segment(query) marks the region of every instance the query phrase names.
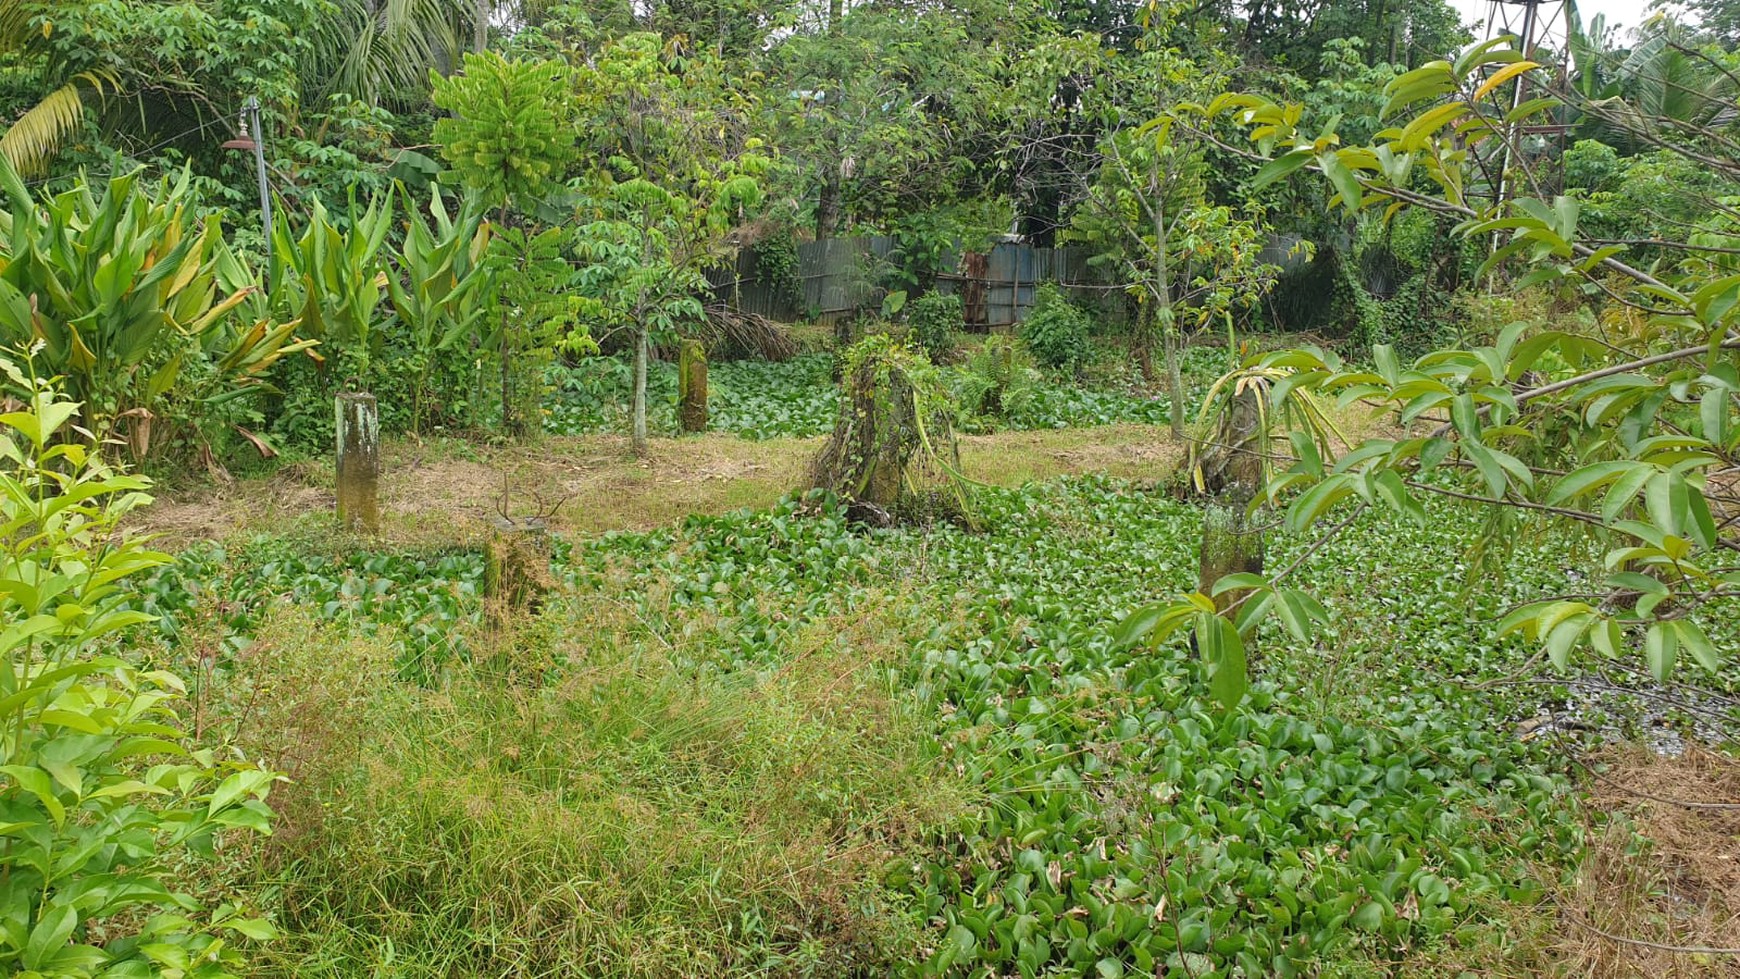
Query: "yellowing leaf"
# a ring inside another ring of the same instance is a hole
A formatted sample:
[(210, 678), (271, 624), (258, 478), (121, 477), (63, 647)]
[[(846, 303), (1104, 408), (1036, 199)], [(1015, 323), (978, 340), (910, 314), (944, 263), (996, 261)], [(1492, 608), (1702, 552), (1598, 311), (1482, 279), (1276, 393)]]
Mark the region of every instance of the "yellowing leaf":
[(1529, 60), (1522, 60), (1506, 65), (1497, 71), (1475, 91), (1474, 97), (1476, 101), (1483, 98), (1499, 86), (1512, 79), (1534, 68), (1539, 67), (1539, 63)]

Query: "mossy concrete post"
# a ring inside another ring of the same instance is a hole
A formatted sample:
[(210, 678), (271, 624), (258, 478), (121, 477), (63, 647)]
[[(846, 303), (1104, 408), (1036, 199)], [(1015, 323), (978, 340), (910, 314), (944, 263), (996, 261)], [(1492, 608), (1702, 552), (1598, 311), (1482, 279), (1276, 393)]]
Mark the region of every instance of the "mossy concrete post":
[(679, 418), (683, 432), (704, 432), (708, 426), (708, 366), (704, 347), (700, 342), (693, 340), (684, 340), (679, 349)]
[(375, 396), (364, 392), (347, 392), (337, 395), (336, 402), (337, 483), (337, 516), (341, 529), (375, 533), (380, 529), (377, 496), (380, 461), (378, 412)]
[[(1262, 405), (1268, 386), (1253, 379), (1236, 392), (1221, 414), (1213, 448), (1206, 463), (1203, 476), (1207, 493), (1199, 556), (1199, 591), (1206, 596), (1223, 576), (1240, 572), (1261, 573), (1264, 560), (1264, 541), (1261, 526), (1250, 519), (1250, 506), (1264, 483), (1264, 454), (1267, 450)], [(1230, 589), (1213, 599), (1218, 610), (1224, 611), (1246, 594), (1244, 589)]]

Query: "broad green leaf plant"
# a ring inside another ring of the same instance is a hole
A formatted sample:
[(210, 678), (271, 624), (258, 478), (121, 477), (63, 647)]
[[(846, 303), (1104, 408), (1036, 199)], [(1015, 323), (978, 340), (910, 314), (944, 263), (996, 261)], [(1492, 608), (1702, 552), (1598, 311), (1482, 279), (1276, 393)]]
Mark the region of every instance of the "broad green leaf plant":
[(391, 195), (381, 195), (359, 213), (354, 199), (350, 204), (342, 230), (318, 198), (311, 202), (309, 218), (299, 236), (288, 219), (275, 224), (274, 266), (270, 269), (271, 306), (282, 315), (295, 318), (303, 335), (322, 344), (344, 360), (343, 372), (365, 382), (383, 339), (376, 330), (390, 276), (383, 270), (383, 250), (392, 227), (394, 210)]
[(418, 379), (413, 395), (412, 430), (420, 435), (424, 418), (423, 400), (437, 356), (477, 333), (487, 310), (493, 276), (484, 262), (491, 238), (473, 198), (466, 201), (457, 215), (450, 215), (439, 192), (431, 192), (426, 221), (410, 191), (399, 185), (406, 216), (403, 244), (388, 252), (387, 289), (399, 329), (407, 334)]
[[(149, 420), (163, 413), (171, 396), (211, 408), (265, 387), (264, 373), (280, 358), (310, 345), (293, 337), (296, 321), (237, 323), (235, 313), (254, 288), (221, 273), (237, 265), (224, 240), (217, 216), (195, 220), (187, 171), (154, 187), (144, 184), (138, 171), (114, 177), (101, 187), (83, 180), (72, 190), (38, 200), (10, 167), (0, 160), (0, 185), (7, 207), (0, 215), (0, 342), (16, 348), (36, 345), (35, 363), (58, 378), (81, 409), (81, 424), (100, 437), (115, 434), (124, 419), (136, 456), (150, 451)], [(8, 384), (14, 397), (33, 393)]]
[(128, 629), (151, 618), (128, 608), (128, 580), (170, 560), (119, 532), (119, 520), (148, 501), (146, 479), (115, 472), (69, 430), (81, 407), (8, 360), (0, 363), (11, 385), (31, 392), (23, 408), (0, 415), (0, 648), (7, 660), (0, 670), (0, 970), (22, 977), (223, 977), (241, 972), (240, 938), (268, 939), (273, 927), (228, 905), (210, 908), (175, 885), (192, 858), (211, 856), (216, 836), (227, 831), (268, 832), (271, 812), (264, 801), (275, 773), (240, 761), (219, 761), (211, 751), (187, 749), (172, 706), (184, 689), (175, 675), (146, 668), (120, 650)]
[[(1438, 350), (1407, 363), (1381, 344), (1365, 366), (1312, 346), (1249, 358), (1246, 369), (1277, 373), (1272, 405), (1365, 404), (1391, 414), (1404, 428), (1400, 437), (1370, 437), (1336, 455), (1329, 440), (1293, 438), (1293, 459), (1271, 481), (1264, 500), (1285, 507), (1287, 528), (1299, 534), (1333, 521), (1323, 540), (1347, 527), (1354, 514), (1373, 507), (1421, 521), (1428, 496), (1488, 509), (1514, 523), (1524, 517), (1590, 528), (1604, 547), (1603, 573), (1580, 595), (1545, 595), (1508, 613), (1494, 631), (1532, 641), (1557, 668), (1568, 668), (1581, 650), (1607, 658), (1638, 655), (1656, 679), (1667, 680), (1683, 657), (1714, 671), (1724, 660), (1700, 622), (1701, 612), (1740, 593), (1739, 497), (1731, 487), (1740, 462), (1735, 398), (1740, 386), (1740, 273), (1727, 249), (1740, 229), (1719, 212), (1714, 225), (1682, 243), (1686, 258), (1642, 269), (1623, 260), (1624, 245), (1587, 241), (1578, 233), (1579, 201), (1546, 194), (1525, 146), (1526, 127), (1557, 106), (1555, 98), (1513, 99), (1510, 86), (1542, 70), (1500, 38), (1401, 75), (1387, 86), (1386, 127), (1366, 146), (1341, 146), (1332, 124), (1307, 136), (1298, 108), (1238, 94), (1179, 109), (1176, 118), (1208, 135), (1226, 123), (1247, 130), (1252, 149), (1221, 141), (1222, 148), (1262, 160), (1258, 184), (1310, 168), (1328, 181), (1330, 204), (1352, 212), (1418, 207), (1460, 218), (1459, 233), (1492, 244), (1480, 274), (1512, 288), (1538, 286), (1568, 290), (1642, 325), (1626, 330), (1517, 322), (1485, 342)], [(1206, 613), (1210, 596), (1190, 595), (1138, 611), (1121, 628), (1125, 639), (1157, 638), (1191, 625), (1205, 654), (1228, 649), (1263, 613), (1273, 610), (1301, 641), (1321, 608), (1280, 584), (1286, 570), (1220, 585), (1252, 589), (1229, 632)], [(1715, 141), (1686, 152), (1720, 153)]]

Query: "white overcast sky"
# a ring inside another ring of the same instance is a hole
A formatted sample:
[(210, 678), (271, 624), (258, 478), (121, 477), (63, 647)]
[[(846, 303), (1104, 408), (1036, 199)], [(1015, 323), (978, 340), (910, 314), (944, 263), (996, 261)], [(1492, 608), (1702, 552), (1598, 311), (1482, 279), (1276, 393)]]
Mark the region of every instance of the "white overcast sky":
[[(1621, 25), (1620, 38), (1624, 37), (1649, 15), (1650, 0), (1580, 0), (1576, 6), (1584, 23), (1588, 24), (1597, 14), (1605, 14), (1608, 26)], [(1491, 9), (1491, 0), (1450, 0), (1452, 6), (1460, 12), (1464, 21), (1484, 24)], [(1478, 38), (1484, 34), (1478, 27), (1475, 32)]]

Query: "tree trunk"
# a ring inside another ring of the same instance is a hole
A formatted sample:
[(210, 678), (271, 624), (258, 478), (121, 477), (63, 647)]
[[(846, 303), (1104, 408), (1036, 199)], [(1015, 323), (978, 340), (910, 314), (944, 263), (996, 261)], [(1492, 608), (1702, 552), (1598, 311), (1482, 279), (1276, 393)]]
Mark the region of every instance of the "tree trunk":
[(1151, 211), (1154, 236), (1155, 295), (1156, 300), (1155, 321), (1161, 333), (1168, 387), (1170, 428), (1174, 438), (1182, 440), (1185, 434), (1183, 390), (1177, 350), (1179, 340), (1170, 287), (1170, 272), (1167, 249), (1169, 227), (1165, 219), (1164, 200), (1156, 175), (1150, 178), (1150, 188), (1155, 197), (1155, 203)]
[(504, 305), (501, 316), (499, 351), (502, 418), (502, 430), (511, 435), (516, 429), (512, 402), (511, 359), (509, 339), (509, 315)]
[(1152, 343), (1154, 317), (1149, 303), (1143, 302), (1138, 305), (1133, 336), (1134, 353), (1137, 359), (1144, 383), (1152, 384), (1156, 378), (1154, 367)]
[[(503, 431), (509, 434), (514, 434), (516, 425), (513, 415), (512, 386), (512, 362), (510, 336), (510, 319), (507, 303), (502, 303), (498, 350), (500, 365), (501, 407), (501, 418)], [(498, 211), (497, 222), (500, 227), (505, 227), (507, 219), (507, 207), (504, 202)]]
[(536, 612), (550, 586), (549, 562), (550, 542), (548, 530), (543, 521), (537, 518), (516, 519), (503, 517), (498, 519), (485, 544), (484, 592), (489, 621), (496, 628), (503, 628), (528, 612)]
[(837, 232), (840, 220), (840, 202), (841, 186), (840, 165), (837, 156), (828, 162), (823, 185), (821, 189), (816, 212), (815, 236), (818, 241), (832, 238)]
[(635, 456), (644, 457), (647, 453), (647, 377), (649, 350), (649, 337), (644, 324), (637, 324), (633, 366), (632, 431), (631, 436)]
[(1185, 435), (1184, 418), (1186, 410), (1179, 358), (1179, 344), (1175, 329), (1169, 326), (1164, 329), (1162, 339), (1168, 394), (1171, 404), (1169, 412), (1170, 427), (1174, 438), (1183, 439)]
[(489, 17), (492, 5), (490, 0), (475, 0), (474, 15), (473, 51), (481, 53), (486, 49)]

